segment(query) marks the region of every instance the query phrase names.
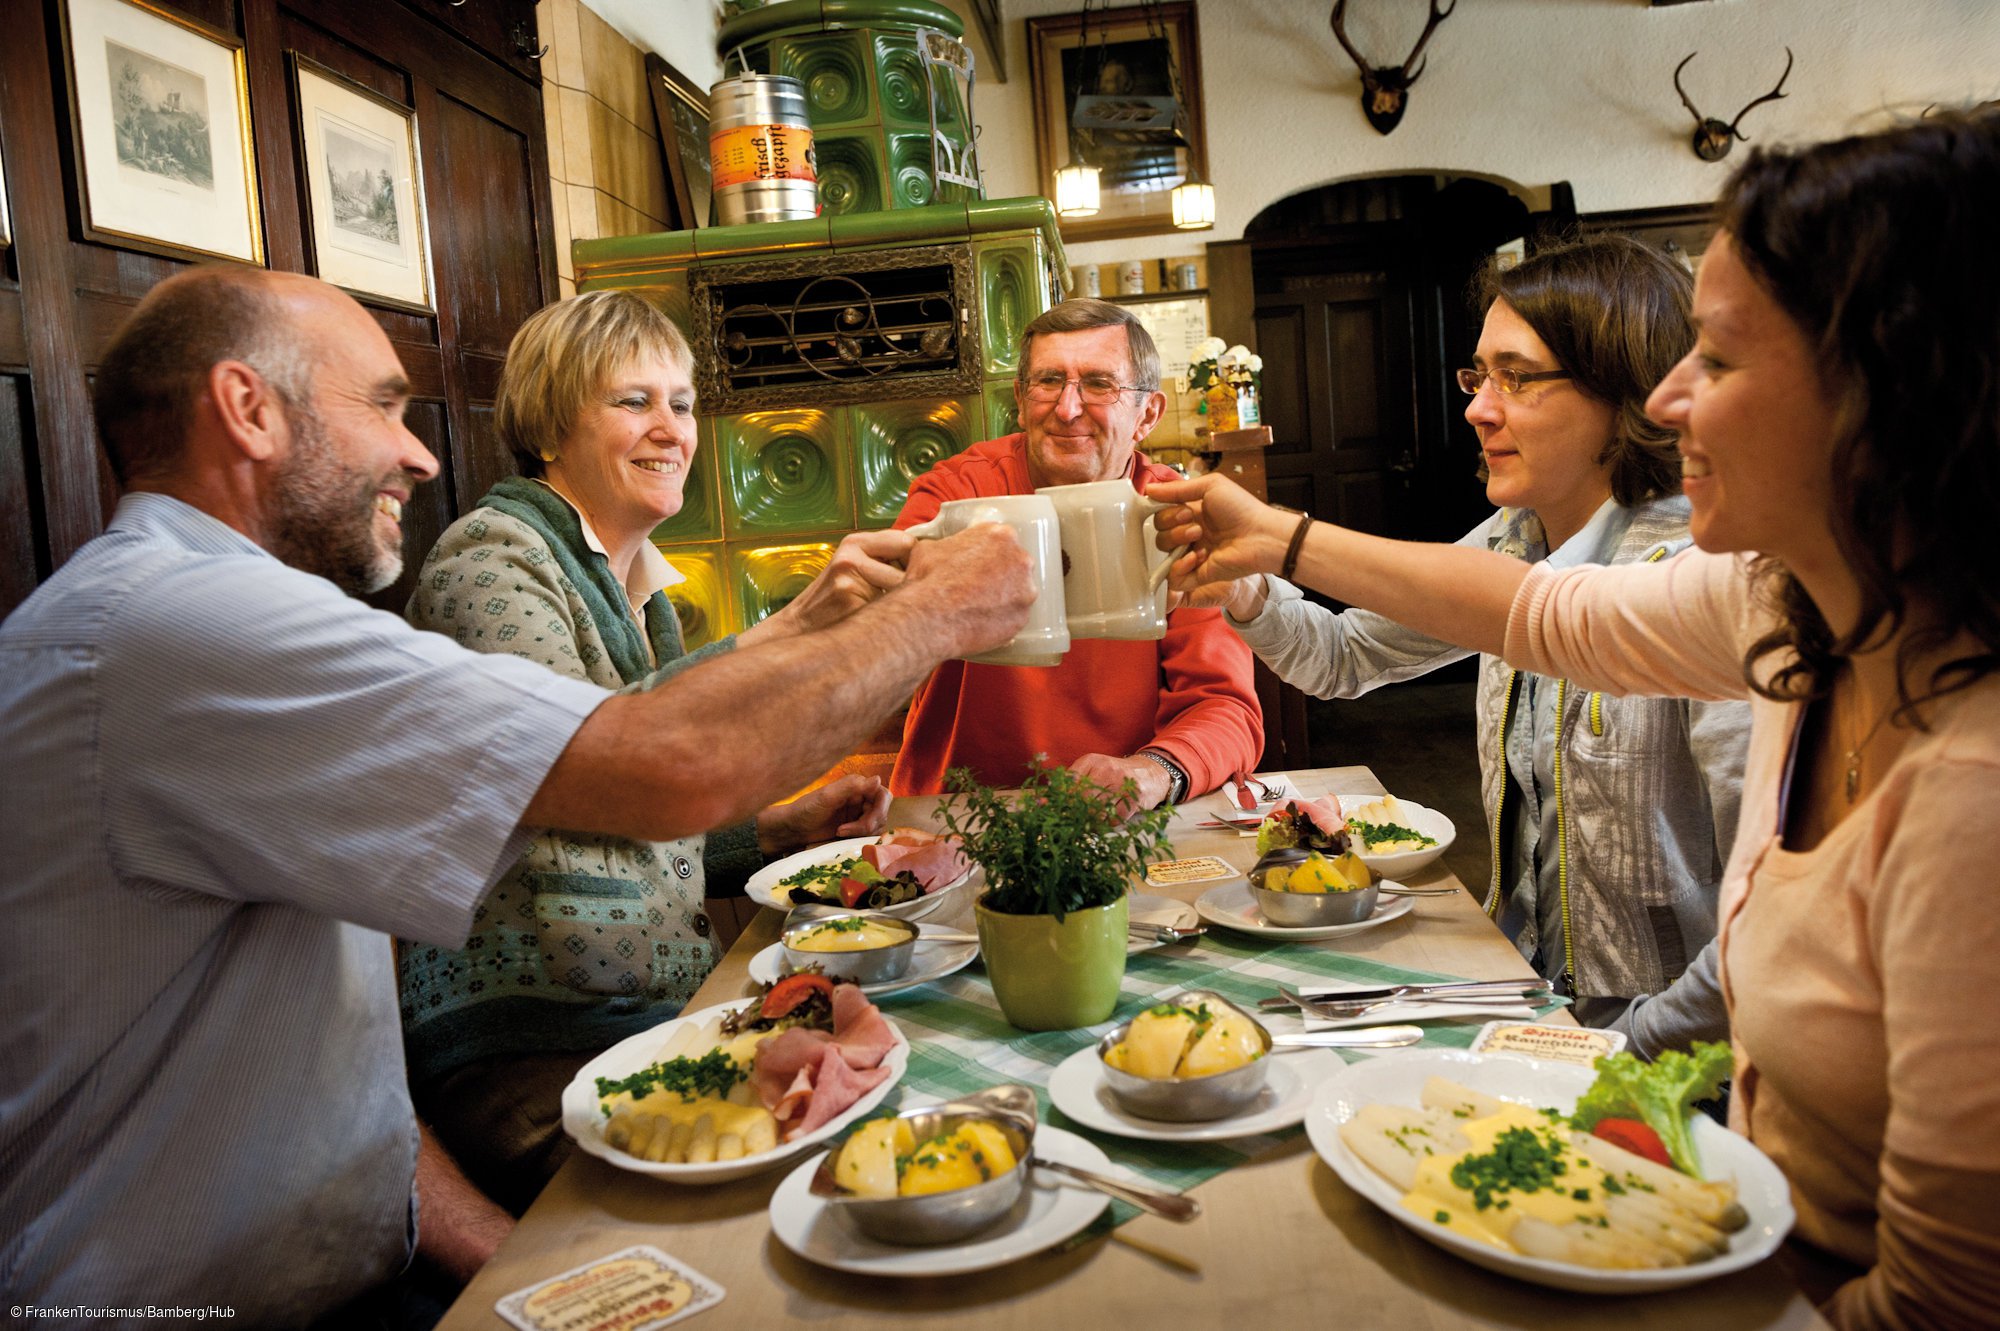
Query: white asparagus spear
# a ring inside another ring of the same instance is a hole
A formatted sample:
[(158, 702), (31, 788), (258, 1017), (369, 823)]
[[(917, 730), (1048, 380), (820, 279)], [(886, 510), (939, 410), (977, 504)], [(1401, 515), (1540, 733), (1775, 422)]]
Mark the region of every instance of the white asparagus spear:
[(1570, 1222), (1559, 1226), (1527, 1215), (1518, 1218), (1508, 1237), (1511, 1243), (1527, 1256), (1604, 1269), (1650, 1269), (1683, 1264), (1679, 1256), (1663, 1246), (1612, 1228), (1601, 1228), (1587, 1222)]
[(1720, 1181), (1708, 1182), (1697, 1180), (1653, 1162), (1588, 1133), (1572, 1132), (1570, 1137), (1573, 1147), (1603, 1170), (1624, 1182), (1630, 1177), (1721, 1230), (1732, 1232), (1747, 1225), (1747, 1215), (1736, 1200), (1734, 1184)]
[(1467, 1150), (1471, 1144), (1449, 1115), (1399, 1106), (1376, 1104), (1362, 1107), (1354, 1118), (1340, 1127), (1341, 1138), (1358, 1157), (1405, 1193), (1415, 1187), (1417, 1167), (1428, 1151), (1435, 1155), (1451, 1155)]
[(696, 1119), (687, 1150), (686, 1160), (690, 1163), (709, 1163), (715, 1160), (717, 1153), (717, 1135), (713, 1113), (704, 1112)]
[(1726, 1250), (1727, 1241), (1722, 1232), (1690, 1213), (1650, 1194), (1629, 1192), (1606, 1198), (1607, 1217), (1612, 1225), (1621, 1231), (1643, 1236), (1675, 1252), (1685, 1262), (1704, 1260)]

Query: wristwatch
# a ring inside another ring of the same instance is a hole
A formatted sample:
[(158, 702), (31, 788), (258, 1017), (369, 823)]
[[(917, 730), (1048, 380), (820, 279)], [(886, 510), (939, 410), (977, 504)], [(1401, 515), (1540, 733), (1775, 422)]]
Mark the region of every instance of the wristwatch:
[(1138, 751), (1134, 756), (1151, 761), (1165, 770), (1169, 779), (1169, 790), (1162, 803), (1176, 805), (1186, 797), (1189, 785), (1188, 775), (1171, 757), (1157, 749), (1146, 748)]

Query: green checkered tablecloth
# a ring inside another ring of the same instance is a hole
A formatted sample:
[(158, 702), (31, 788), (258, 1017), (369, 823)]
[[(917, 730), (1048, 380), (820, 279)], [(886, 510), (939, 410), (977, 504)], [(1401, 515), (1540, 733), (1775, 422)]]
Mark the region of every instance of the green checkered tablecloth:
[[(1308, 945), (1270, 945), (1211, 931), (1194, 946), (1156, 949), (1129, 956), (1117, 1011), (1102, 1025), (1069, 1031), (1023, 1032), (1004, 1020), (985, 972), (977, 965), (954, 975), (876, 1000), (912, 1043), (908, 1070), (885, 1107), (898, 1108), (911, 1093), (945, 1100), (1008, 1081), (1034, 1087), (1046, 1122), (1087, 1136), (1115, 1162), (1162, 1187), (1183, 1192), (1282, 1141), (1298, 1128), (1218, 1142), (1155, 1142), (1102, 1133), (1075, 1123), (1050, 1103), (1046, 1087), (1055, 1068), (1076, 1051), (1090, 1047), (1107, 1031), (1162, 999), (1192, 988), (1207, 988), (1250, 1010), (1280, 984), (1293, 987), (1331, 982), (1370, 985), (1447, 981), (1464, 977), (1407, 969)], [(1430, 1022), (1419, 1048), (1465, 1048), (1474, 1038), (1482, 1022)], [(1112, 1227), (1138, 1214), (1126, 1203), (1113, 1202)], [(1364, 1050), (1332, 1050), (1350, 1062), (1373, 1056)]]

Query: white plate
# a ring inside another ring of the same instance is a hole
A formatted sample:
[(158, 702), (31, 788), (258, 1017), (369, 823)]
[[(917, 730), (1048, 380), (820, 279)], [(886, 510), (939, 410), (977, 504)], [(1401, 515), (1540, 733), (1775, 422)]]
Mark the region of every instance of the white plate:
[[(765, 866), (750, 877), (745, 888), (746, 895), (757, 904), (784, 912), (791, 910), (794, 904), (775, 895), (781, 880), (809, 866), (845, 859), (860, 858), (862, 848), (878, 841), (877, 836), (864, 836), (822, 843)], [(960, 878), (909, 901), (881, 908), (881, 913), (905, 919), (915, 919), (930, 915), (944, 905), (949, 895), (970, 882), (978, 872), (976, 866)]]
[[(926, 941), (925, 934), (957, 934), (961, 931), (938, 925), (918, 923), (919, 936), (909, 970), (900, 978), (862, 985), (862, 992), (869, 996), (883, 995), (914, 987), (958, 972), (978, 956), (978, 944), (972, 943)], [(748, 964), (749, 978), (761, 984), (773, 984), (785, 971), (782, 943), (774, 943), (754, 955)]]
[(654, 1063), (675, 1029), (690, 1022), (704, 1022), (759, 1000), (714, 1005), (626, 1038), (583, 1066), (562, 1093), (563, 1127), (580, 1149), (624, 1169), (675, 1183), (707, 1184), (766, 1171), (823, 1141), (878, 1105), (903, 1075), (909, 1059), (909, 1043), (893, 1021), (887, 1022), (897, 1041), (882, 1062), (893, 1074), (861, 1097), (855, 1104), (815, 1130), (765, 1152), (735, 1160), (696, 1164), (671, 1164), (638, 1159), (610, 1145), (602, 1136), (603, 1117), (594, 1080), (600, 1076), (620, 1079)]
[(1116, 1135), (1147, 1140), (1192, 1142), (1222, 1140), (1282, 1130), (1302, 1122), (1316, 1084), (1344, 1065), (1329, 1049), (1270, 1056), (1266, 1087), (1258, 1099), (1230, 1118), (1203, 1122), (1177, 1123), (1143, 1118), (1129, 1113), (1114, 1100), (1102, 1072), (1102, 1061), (1094, 1045), (1070, 1056), (1055, 1068), (1047, 1085), (1052, 1102), (1067, 1116), (1086, 1127)]
[(1401, 917), (1412, 909), (1413, 897), (1378, 895), (1376, 908), (1370, 917), (1356, 923), (1343, 925), (1294, 927), (1276, 925), (1266, 920), (1259, 910), (1247, 882), (1237, 882), (1212, 889), (1197, 899), (1194, 905), (1201, 916), (1213, 923), (1236, 931), (1269, 938), (1280, 938), (1292, 941), (1308, 941), (1339, 937), (1363, 931)]
[[(996, 1225), (961, 1242), (934, 1247), (899, 1247), (864, 1237), (836, 1214), (826, 1201), (812, 1195), (808, 1187), (821, 1157), (813, 1156), (787, 1176), (774, 1192), (769, 1210), (774, 1236), (795, 1254), (822, 1266), (872, 1276), (912, 1277), (963, 1274), (992, 1268), (1034, 1254), (1065, 1240), (1089, 1225), (1110, 1202), (1106, 1195), (1047, 1171), (1031, 1178), (1022, 1203)], [(1050, 1159), (1127, 1178), (1092, 1142), (1044, 1123), (1036, 1129), (1035, 1152)]]
[[(1128, 897), (1128, 920), (1132, 923), (1144, 923), (1188, 927), (1198, 924), (1200, 918), (1193, 906), (1177, 899), (1161, 895), (1145, 893), (1130, 893)], [(1150, 941), (1132, 934), (1128, 939), (1128, 955), (1170, 945), (1159, 941)]]
[[(1389, 854), (1372, 854), (1356, 849), (1360, 859), (1381, 877), (1399, 878), (1427, 867), (1441, 856), (1455, 840), (1455, 826), (1445, 814), (1397, 796), (1399, 804), (1410, 814), (1405, 826), (1435, 839), (1437, 844), (1419, 849)], [(1349, 801), (1343, 797), (1343, 809), (1357, 807), (1384, 796), (1372, 796)]]
[(1347, 1184), (1418, 1235), (1484, 1268), (1550, 1287), (1590, 1293), (1637, 1293), (1680, 1287), (1743, 1269), (1773, 1253), (1795, 1221), (1787, 1184), (1779, 1169), (1751, 1143), (1699, 1114), (1693, 1123), (1693, 1138), (1709, 1178), (1734, 1180), (1750, 1224), (1732, 1236), (1727, 1254), (1683, 1267), (1634, 1271), (1601, 1270), (1518, 1255), (1460, 1235), (1401, 1206), (1401, 1192), (1347, 1149), (1337, 1130), (1366, 1104), (1383, 1103), (1419, 1107), (1423, 1083), (1433, 1074), (1498, 1097), (1567, 1113), (1596, 1077), (1592, 1070), (1512, 1055), (1480, 1055), (1454, 1050), (1426, 1050), (1395, 1054), (1346, 1066), (1318, 1085), (1304, 1123), (1315, 1150)]

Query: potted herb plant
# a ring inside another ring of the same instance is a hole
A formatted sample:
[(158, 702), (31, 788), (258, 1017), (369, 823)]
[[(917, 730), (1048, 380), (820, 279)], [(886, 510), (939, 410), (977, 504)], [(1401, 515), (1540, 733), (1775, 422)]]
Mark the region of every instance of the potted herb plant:
[(974, 906), (982, 957), (1003, 1014), (1012, 1025), (1029, 1030), (1072, 1029), (1106, 1020), (1116, 1005), (1126, 960), (1127, 882), (1163, 851), (1170, 808), (1149, 809), (1125, 820), (1118, 813), (1119, 796), (1137, 793), (1130, 781), (1125, 792), (1112, 792), (1065, 768), (1046, 766), (1037, 760), (1019, 792), (1010, 797), (978, 783), (965, 768), (951, 771), (946, 788), (960, 798), (942, 805), (938, 818), (985, 871), (988, 887)]

